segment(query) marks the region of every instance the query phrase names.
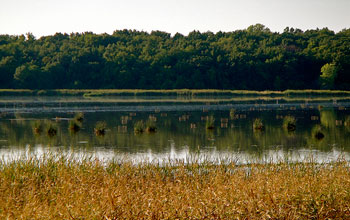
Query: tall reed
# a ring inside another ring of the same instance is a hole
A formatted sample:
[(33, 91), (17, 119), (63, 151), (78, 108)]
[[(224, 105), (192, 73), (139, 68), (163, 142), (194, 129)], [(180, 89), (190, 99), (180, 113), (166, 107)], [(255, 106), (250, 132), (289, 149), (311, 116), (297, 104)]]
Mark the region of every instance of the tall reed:
[(181, 161), (174, 161), (162, 164), (156, 163), (143, 163), (135, 165), (129, 162), (119, 161), (104, 164), (96, 160), (84, 159), (77, 160), (63, 156), (45, 156), (41, 158), (28, 158), (10, 162), (0, 161), (0, 219), (350, 219), (350, 176), (349, 163), (342, 161), (326, 164), (317, 164), (310, 161), (299, 163), (253, 164), (240, 166), (230, 162), (214, 163), (207, 161), (185, 163)]

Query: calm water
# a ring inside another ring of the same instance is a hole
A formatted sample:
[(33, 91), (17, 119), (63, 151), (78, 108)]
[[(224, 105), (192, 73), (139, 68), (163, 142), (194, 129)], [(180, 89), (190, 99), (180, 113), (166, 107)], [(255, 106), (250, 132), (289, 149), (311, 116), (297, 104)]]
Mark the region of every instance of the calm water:
[[(231, 98), (225, 97), (213, 98), (209, 97), (200, 99), (168, 97), (149, 97), (139, 98), (121, 97), (92, 99), (47, 97), (48, 98), (14, 98), (0, 97), (0, 155), (6, 159), (13, 158), (19, 155), (38, 154), (45, 152), (62, 152), (69, 153), (75, 156), (93, 156), (103, 160), (107, 160), (125, 157), (137, 161), (144, 160), (185, 159), (192, 155), (204, 155), (212, 159), (228, 157), (243, 163), (247, 161), (266, 161), (282, 159), (301, 160), (311, 155), (319, 161), (326, 161), (335, 160), (341, 157), (350, 158), (350, 99), (297, 99), (285, 100), (281, 99)], [(156, 126), (158, 130), (154, 133), (134, 134), (134, 124), (141, 120), (145, 122), (151, 120)], [(80, 130), (76, 132), (69, 130), (69, 124), (77, 112), (84, 112), (84, 118)], [(297, 119), (295, 131), (289, 132), (282, 127), (284, 117), (290, 115)], [(104, 121), (106, 125), (106, 131), (104, 136), (95, 136), (94, 129), (98, 121)], [(260, 118), (265, 126), (265, 131), (254, 131), (253, 122), (256, 118)], [(214, 129), (206, 130), (206, 122), (208, 117), (215, 118)], [(57, 129), (57, 134), (52, 136), (48, 135), (46, 130), (50, 125)], [(314, 138), (317, 126), (325, 137), (321, 139)], [(42, 127), (42, 132), (36, 132), (35, 128), (39, 123)]]

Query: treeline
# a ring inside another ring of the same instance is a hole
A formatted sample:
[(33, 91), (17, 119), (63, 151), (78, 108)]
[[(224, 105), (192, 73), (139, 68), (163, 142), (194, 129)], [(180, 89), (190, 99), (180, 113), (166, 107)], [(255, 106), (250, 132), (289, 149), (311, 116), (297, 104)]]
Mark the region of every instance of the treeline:
[(194, 31), (185, 36), (179, 33), (172, 36), (168, 33), (159, 31), (146, 32), (131, 30), (125, 30), (115, 31), (112, 35), (106, 34), (95, 34), (90, 32), (66, 34), (58, 33), (52, 36), (45, 36), (37, 39), (31, 34), (18, 36), (0, 35), (0, 88), (57, 89), (178, 89), (186, 88), (193, 89), (272, 90), (301, 89), (337, 89), (346, 90), (350, 88), (350, 28), (336, 33), (326, 28), (306, 31), (290, 28), (286, 28), (283, 33), (271, 32), (265, 25), (257, 24), (251, 26), (244, 30), (238, 30), (233, 32), (203, 33)]

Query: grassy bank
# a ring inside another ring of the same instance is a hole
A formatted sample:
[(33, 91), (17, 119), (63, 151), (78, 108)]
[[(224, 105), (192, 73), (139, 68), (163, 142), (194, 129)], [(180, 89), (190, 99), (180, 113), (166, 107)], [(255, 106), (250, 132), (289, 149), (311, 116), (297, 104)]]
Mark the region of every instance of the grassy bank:
[(214, 164), (209, 162), (185, 164), (181, 162), (172, 162), (162, 166), (155, 164), (143, 164), (135, 165), (125, 162), (111, 163), (103, 165), (97, 161), (85, 160), (79, 162), (62, 156), (58, 159), (50, 156), (38, 159), (28, 159), (5, 163), (0, 162), (0, 219), (7, 219), (272, 219), (350, 219), (350, 174), (349, 164), (345, 162), (337, 162), (329, 164), (316, 164), (308, 162), (295, 164), (281, 163), (277, 164), (237, 166), (233, 163)]
[(17, 89), (0, 89), (0, 96), (82, 96), (86, 97), (111, 96), (230, 96), (234, 97), (238, 96), (259, 96), (282, 97), (297, 97), (320, 96), (332, 96), (339, 97), (350, 96), (350, 91), (328, 90), (296, 90), (274, 91), (259, 91), (237, 90), (194, 90), (186, 89), (164, 90), (115, 90), (111, 89), (107, 90), (104, 89), (100, 90), (88, 90), (90, 89), (82, 90), (69, 89), (47, 90), (39, 90)]

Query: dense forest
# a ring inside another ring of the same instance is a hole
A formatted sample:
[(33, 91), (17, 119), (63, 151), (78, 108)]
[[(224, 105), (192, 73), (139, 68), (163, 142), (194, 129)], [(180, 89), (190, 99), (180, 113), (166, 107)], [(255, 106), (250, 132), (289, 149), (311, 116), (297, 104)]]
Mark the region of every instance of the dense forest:
[(146, 32), (131, 30), (117, 30), (112, 35), (106, 34), (95, 34), (90, 32), (66, 34), (58, 33), (52, 36), (45, 36), (37, 39), (30, 33), (18, 36), (6, 35), (0, 35), (0, 88), (57, 89), (61, 88), (86, 89), (175, 89), (183, 88), (194, 89), (231, 89), (264, 90), (307, 89), (350, 89), (350, 29), (345, 29), (337, 33), (326, 28), (306, 31), (286, 27), (283, 33), (272, 32), (262, 24), (256, 24), (245, 29), (231, 32), (203, 33), (196, 31), (191, 32), (186, 36), (178, 33), (172, 36), (168, 33), (159, 31)]

